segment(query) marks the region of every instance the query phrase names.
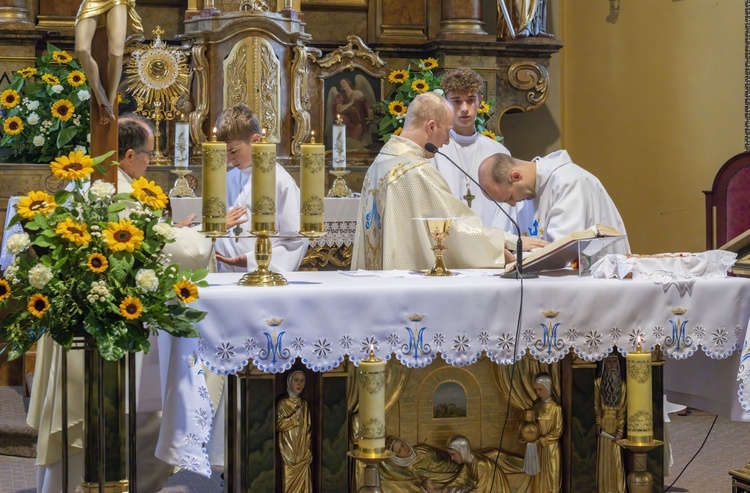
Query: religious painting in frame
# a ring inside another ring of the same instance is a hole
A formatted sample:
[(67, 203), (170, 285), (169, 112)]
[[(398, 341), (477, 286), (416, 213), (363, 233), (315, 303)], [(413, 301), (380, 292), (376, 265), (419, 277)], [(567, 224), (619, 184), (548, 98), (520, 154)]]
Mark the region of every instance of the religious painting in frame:
[(384, 97), (384, 82), (387, 72), (385, 65), (377, 53), (369, 49), (358, 36), (349, 36), (347, 45), (337, 49), (318, 60), (320, 84), (320, 100), (324, 104), (320, 105), (319, 123), (322, 128), (323, 140), (328, 151), (332, 148), (332, 126), (338, 115), (346, 127), (347, 165), (369, 165), (383, 145), (378, 134), (378, 124), (371, 121), (375, 102)]

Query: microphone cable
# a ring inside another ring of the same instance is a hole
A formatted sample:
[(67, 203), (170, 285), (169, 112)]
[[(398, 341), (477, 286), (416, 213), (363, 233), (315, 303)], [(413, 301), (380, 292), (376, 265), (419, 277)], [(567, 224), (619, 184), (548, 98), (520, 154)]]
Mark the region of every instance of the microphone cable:
[(693, 456), (683, 468), (682, 470), (675, 479), (664, 491), (665, 492), (669, 491), (679, 479), (693, 461), (698, 455), (701, 451), (705, 445), (711, 433), (718, 418), (718, 415), (716, 415), (701, 445), (698, 449)]

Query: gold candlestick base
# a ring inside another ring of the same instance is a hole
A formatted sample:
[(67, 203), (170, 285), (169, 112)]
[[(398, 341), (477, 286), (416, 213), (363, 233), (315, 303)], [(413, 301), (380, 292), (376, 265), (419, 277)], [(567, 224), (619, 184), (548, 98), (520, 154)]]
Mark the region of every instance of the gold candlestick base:
[(247, 286), (283, 286), (288, 285), (287, 281), (281, 274), (274, 272), (269, 269), (272, 253), (272, 248), (270, 236), (273, 232), (265, 231), (261, 232), (253, 232), (256, 236), (255, 257), (258, 269), (250, 273), (246, 274), (239, 280), (238, 285)]
[(653, 493), (654, 483), (652, 474), (648, 471), (647, 464), (647, 453), (650, 451), (663, 445), (663, 441), (655, 440), (645, 443), (638, 443), (625, 439), (617, 440), (618, 445), (629, 450), (633, 455), (633, 469), (627, 478), (628, 493)]
[(350, 171), (344, 170), (333, 170), (328, 173), (336, 177), (327, 195), (329, 197), (352, 197), (352, 192), (345, 181), (344, 176), (350, 173)]
[(177, 169), (170, 172), (178, 176), (178, 177), (169, 193), (169, 197), (174, 197), (181, 198), (185, 197), (194, 198), (196, 197), (194, 191), (185, 176), (192, 174), (188, 169)]
[(363, 476), (363, 485), (356, 491), (359, 493), (383, 493), (380, 487), (379, 468), (379, 463), (395, 455), (393, 451), (385, 450), (378, 454), (365, 454), (358, 450), (347, 452), (348, 456), (361, 461), (365, 464), (365, 468)]

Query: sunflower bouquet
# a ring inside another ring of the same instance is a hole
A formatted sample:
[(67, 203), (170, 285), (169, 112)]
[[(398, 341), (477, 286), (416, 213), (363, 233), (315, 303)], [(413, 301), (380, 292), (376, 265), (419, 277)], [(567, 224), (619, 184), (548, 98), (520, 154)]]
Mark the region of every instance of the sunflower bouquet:
[(15, 72), (12, 83), (0, 95), (0, 110), (3, 116), (0, 120), (3, 134), (0, 146), (12, 149), (11, 160), (40, 163), (49, 162), (60, 153), (75, 150), (86, 153), (89, 136), (89, 100), (91, 96), (86, 77), (77, 61), (68, 53), (48, 43), (47, 52), (37, 59), (36, 67), (27, 67)]
[(206, 286), (207, 270), (181, 271), (177, 265), (168, 265), (164, 246), (174, 241), (175, 230), (163, 212), (169, 200), (161, 188), (145, 178), (134, 180), (132, 194), (116, 194), (114, 185), (100, 180), (90, 184), (89, 178), (94, 169), (103, 172), (105, 155), (94, 159), (78, 151), (73, 151), (54, 160), (51, 164), (52, 175), (61, 180), (70, 180), (72, 186), (51, 195), (43, 191), (32, 191), (20, 200), (10, 224), (21, 224), (24, 231), (13, 235), (7, 241), (7, 250), (15, 256), (14, 262), (0, 276), (0, 311), (7, 312), (0, 322), (0, 339), (6, 340), (9, 360), (19, 357), (46, 333), (63, 346), (70, 347), (75, 336), (85, 333), (94, 338), (102, 356), (108, 360), (118, 360), (128, 352), (149, 351), (148, 335), (160, 328), (175, 336), (194, 337), (198, 334), (193, 324), (203, 319), (206, 313), (186, 306), (198, 297), (198, 286)]

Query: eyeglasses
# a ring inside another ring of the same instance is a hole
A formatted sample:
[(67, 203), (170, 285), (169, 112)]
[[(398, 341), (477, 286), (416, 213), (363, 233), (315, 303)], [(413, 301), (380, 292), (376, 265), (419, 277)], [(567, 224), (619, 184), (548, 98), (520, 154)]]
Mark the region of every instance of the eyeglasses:
[(141, 153), (146, 154), (151, 158), (153, 158), (155, 155), (155, 151), (140, 151)]

